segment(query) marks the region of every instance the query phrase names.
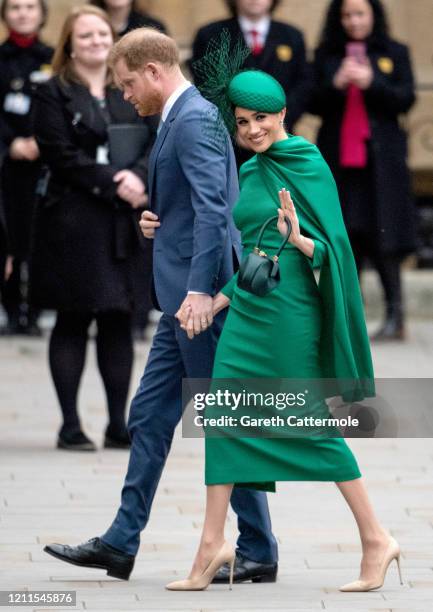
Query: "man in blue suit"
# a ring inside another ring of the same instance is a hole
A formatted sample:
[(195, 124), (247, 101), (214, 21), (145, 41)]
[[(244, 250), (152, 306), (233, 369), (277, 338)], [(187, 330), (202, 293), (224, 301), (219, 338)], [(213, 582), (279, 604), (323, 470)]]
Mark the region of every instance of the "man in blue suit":
[[(230, 139), (225, 131), (214, 129), (217, 116), (215, 109), (182, 74), (179, 65), (178, 49), (172, 39), (152, 29), (141, 27), (119, 40), (112, 53), (112, 63), (118, 84), (123, 89), (125, 99), (134, 105), (141, 116), (161, 114), (160, 128), (149, 162), (148, 190), (151, 209), (143, 213), (140, 224), (145, 237), (153, 239), (155, 295), (162, 314), (140, 385), (131, 405), (128, 427), (132, 442), (129, 465), (122, 493), (121, 505), (112, 524), (103, 536), (74, 547), (58, 544), (47, 545), (46, 552), (64, 561), (82, 566), (106, 568), (108, 575), (123, 579), (129, 578), (139, 546), (141, 532), (147, 524), (154, 495), (171, 445), (174, 431), (182, 415), (182, 378), (210, 378), (217, 337), (223, 322), (219, 314), (212, 322), (212, 297), (233, 275), (233, 261), (238, 258), (240, 248), (238, 234), (232, 220), (231, 209), (238, 196), (236, 165)], [(239, 532), (235, 580), (275, 581), (277, 572), (277, 546), (272, 531), (265, 493), (245, 489), (235, 489), (231, 501), (238, 518)], [(190, 341), (175, 316), (180, 307), (187, 304), (191, 314), (190, 319), (195, 332), (202, 332)], [(228, 577), (225, 567), (216, 579), (224, 582)]]

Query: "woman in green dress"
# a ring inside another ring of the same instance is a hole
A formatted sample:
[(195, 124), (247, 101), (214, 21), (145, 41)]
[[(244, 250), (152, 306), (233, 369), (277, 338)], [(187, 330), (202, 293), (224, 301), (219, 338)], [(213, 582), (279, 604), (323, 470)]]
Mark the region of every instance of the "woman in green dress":
[[(281, 87), (271, 76), (259, 71), (247, 71), (237, 74), (231, 81), (227, 91), (236, 121), (237, 137), (257, 154), (242, 166), (240, 173), (240, 197), (233, 212), (236, 225), (241, 232), (245, 257), (253, 250), (260, 228), (267, 219), (278, 214), (278, 219), (264, 236), (263, 250), (269, 253), (276, 252), (283, 236), (287, 235), (289, 221), (293, 230), (279, 260), (281, 279), (276, 289), (262, 298), (238, 287), (236, 275), (214, 298), (214, 314), (227, 307), (228, 314), (217, 348), (213, 373), (213, 379), (329, 379), (352, 381), (352, 396), (358, 398), (374, 395), (373, 370), (355, 264), (342, 218), (335, 182), (317, 147), (300, 137), (288, 135), (284, 129), (285, 97)], [(359, 529), (363, 553), (359, 580), (344, 586), (342, 590), (363, 591), (381, 587), (389, 563), (394, 559), (399, 560), (399, 545), (380, 525), (370, 504), (355, 458), (343, 438), (339, 437), (220, 437), (206, 437), (206, 472), (207, 500), (206, 515), (200, 546), (189, 578), (166, 585), (170, 590), (198, 590), (206, 588), (221, 565), (230, 561), (233, 573), (234, 552), (224, 539), (224, 525), (232, 487), (237, 486), (274, 490), (275, 481), (332, 481), (336, 483), (353, 513)], [(178, 313), (183, 328), (188, 329), (188, 308)], [(316, 282), (314, 268), (320, 268), (320, 282)]]

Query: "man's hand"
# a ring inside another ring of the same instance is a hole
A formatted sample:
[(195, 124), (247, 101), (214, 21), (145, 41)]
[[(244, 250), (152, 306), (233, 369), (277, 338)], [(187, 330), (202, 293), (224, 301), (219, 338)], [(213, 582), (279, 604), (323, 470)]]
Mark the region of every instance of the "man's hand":
[(206, 330), (213, 322), (213, 300), (211, 296), (203, 294), (188, 294), (175, 316), (180, 322), (182, 328), (185, 329), (189, 339), (193, 339), (194, 336)]
[(145, 193), (145, 186), (142, 180), (130, 170), (122, 170), (117, 172), (113, 179), (118, 184), (117, 195), (122, 199), (130, 204), (133, 209), (146, 205), (148, 199)]
[(153, 239), (155, 234), (155, 229), (161, 225), (158, 220), (158, 216), (154, 213), (149, 210), (145, 210), (141, 215), (141, 219), (140, 220), (139, 225), (144, 236), (149, 239)]
[(38, 146), (36, 140), (32, 137), (25, 138), (21, 137), (17, 137), (11, 142), (9, 149), (9, 154), (11, 158), (15, 160), (19, 160), (34, 161), (39, 158), (40, 154)]

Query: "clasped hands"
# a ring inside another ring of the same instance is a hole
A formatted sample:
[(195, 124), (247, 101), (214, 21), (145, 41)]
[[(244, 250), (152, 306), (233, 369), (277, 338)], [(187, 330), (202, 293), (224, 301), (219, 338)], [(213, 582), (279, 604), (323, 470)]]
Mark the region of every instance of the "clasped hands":
[(368, 89), (373, 81), (374, 74), (370, 62), (367, 57), (363, 63), (352, 57), (346, 57), (343, 61), (334, 78), (334, 85), (337, 89), (344, 90), (351, 84), (355, 85), (362, 90)]
[(193, 339), (195, 335), (198, 335), (212, 325), (213, 321), (214, 307), (214, 300), (210, 295), (204, 294), (188, 294), (175, 315), (175, 317), (179, 320), (181, 328), (185, 330), (189, 339)]
[[(189, 293), (184, 300), (175, 315), (179, 322), (182, 329), (186, 332), (189, 339), (193, 339), (197, 335), (207, 330), (213, 323), (214, 316), (230, 304), (230, 299), (220, 292), (213, 298), (207, 294), (201, 294)], [(278, 192), (281, 207), (278, 211), (279, 217), (277, 225), (279, 231), (282, 235), (286, 235), (288, 228), (286, 218), (291, 222), (292, 230), (288, 241), (297, 246), (302, 239), (300, 232), (299, 223), (295, 208), (289, 192), (284, 188)], [(161, 226), (158, 216), (148, 209), (142, 213), (139, 225), (144, 236), (149, 239), (153, 239), (155, 235), (155, 230)]]

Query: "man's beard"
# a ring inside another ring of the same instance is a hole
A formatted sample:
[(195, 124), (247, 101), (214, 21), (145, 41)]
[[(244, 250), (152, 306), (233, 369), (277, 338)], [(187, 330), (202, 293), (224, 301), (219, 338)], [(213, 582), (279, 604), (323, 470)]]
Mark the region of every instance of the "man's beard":
[(161, 93), (156, 91), (151, 91), (145, 98), (138, 101), (138, 111), (139, 115), (143, 117), (162, 113), (163, 103), (163, 98)]

